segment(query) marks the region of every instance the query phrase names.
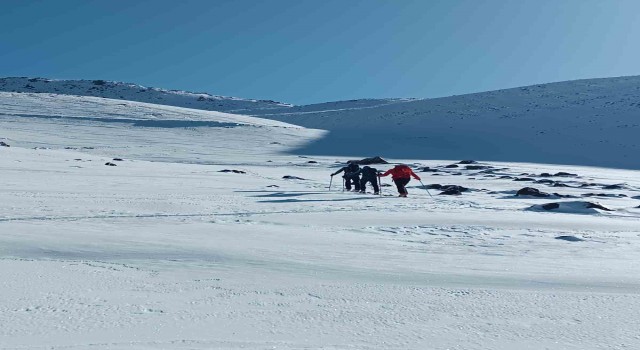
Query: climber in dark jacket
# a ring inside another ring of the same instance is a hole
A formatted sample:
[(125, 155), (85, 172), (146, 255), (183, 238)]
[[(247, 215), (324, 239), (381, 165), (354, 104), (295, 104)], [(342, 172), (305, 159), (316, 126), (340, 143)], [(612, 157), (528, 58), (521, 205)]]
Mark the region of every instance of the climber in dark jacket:
[(378, 177), (377, 175), (378, 173), (377, 169), (368, 166), (364, 166), (364, 167), (355, 173), (355, 175), (362, 175), (360, 182), (360, 193), (366, 193), (366, 182), (370, 182), (374, 190), (374, 194), (379, 194)]
[(348, 165), (331, 174), (332, 177), (344, 171), (343, 179), (344, 177), (344, 185), (347, 191), (350, 191), (352, 187), (352, 181), (356, 191), (360, 191), (360, 181), (359, 174), (356, 174), (360, 169), (356, 163), (348, 163)]

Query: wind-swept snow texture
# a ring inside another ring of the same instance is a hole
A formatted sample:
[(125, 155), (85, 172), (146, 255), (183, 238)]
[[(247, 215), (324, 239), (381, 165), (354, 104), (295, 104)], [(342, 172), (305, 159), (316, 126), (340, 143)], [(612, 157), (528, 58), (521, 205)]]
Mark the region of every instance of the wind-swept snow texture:
[[(341, 191), (341, 179), (335, 176), (329, 192), (329, 174), (344, 164), (345, 158), (286, 155), (323, 136), (324, 132), (270, 120), (221, 113), (90, 97), (37, 94), (0, 93), (0, 140), (11, 147), (0, 147), (0, 349), (9, 349), (438, 349), (639, 349), (640, 270), (640, 171), (572, 166), (487, 162), (455, 164), (451, 161), (388, 159), (409, 164), (432, 189), (433, 199), (414, 179), (408, 184), (409, 198), (397, 198), (388, 178), (383, 178), (383, 197)], [(581, 200), (597, 203), (611, 210), (576, 212), (531, 210), (531, 206), (557, 203), (561, 209)], [(558, 194), (542, 198), (515, 195), (523, 186)], [(456, 196), (437, 195), (450, 184), (467, 188)], [(393, 165), (374, 165), (384, 171)]]

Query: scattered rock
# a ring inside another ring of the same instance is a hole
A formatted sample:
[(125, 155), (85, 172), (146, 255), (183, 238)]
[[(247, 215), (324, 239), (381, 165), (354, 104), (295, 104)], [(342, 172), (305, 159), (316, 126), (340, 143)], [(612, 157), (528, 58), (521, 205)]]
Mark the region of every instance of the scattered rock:
[(458, 168), (459, 166), (455, 164), (452, 164), (445, 166), (445, 168)]
[(438, 172), (439, 170), (433, 168), (427, 167), (423, 167), (421, 170), (421, 172)]
[(451, 194), (455, 194), (453, 192), (466, 192), (470, 190), (471, 189), (462, 186), (454, 185), (447, 185), (433, 184), (432, 184), (424, 186), (428, 189), (436, 189), (444, 191), (442, 194), (445, 192), (452, 192)]
[(224, 169), (217, 172), (228, 173), (245, 174), (247, 173), (244, 171), (232, 169)]
[(526, 187), (517, 191), (516, 196), (523, 196), (544, 197), (550, 197), (551, 195), (547, 193), (539, 191), (538, 189), (530, 187)]
[(121, 158), (113, 158), (113, 161), (123, 161), (123, 159)]
[(557, 182), (556, 181), (553, 185), (553, 187), (572, 187), (563, 183)]
[(10, 145), (2, 141), (0, 141), (0, 146), (5, 147), (10, 147)]
[(306, 163), (311, 164), (319, 164), (317, 163), (319, 162), (315, 161), (311, 160), (313, 161), (309, 161)]
[(508, 175), (502, 175), (504, 176), (500, 176), (499, 179), (513, 179), (513, 177)]
[(549, 179), (539, 179), (541, 180), (537, 180), (536, 183), (549, 184), (554, 184), (554, 181)]
[(603, 197), (616, 198), (620, 198), (627, 197), (627, 195), (623, 194), (618, 194), (598, 193), (585, 193), (587, 194), (582, 194), (583, 197)]
[(603, 189), (614, 190), (626, 189), (624, 188), (626, 187), (622, 184), (615, 184), (613, 185), (607, 185), (603, 186)]
[(525, 181), (531, 182), (535, 182), (536, 180), (532, 178), (524, 177), (520, 178), (516, 178), (512, 181), (527, 182)]
[(108, 162), (104, 164), (107, 166), (118, 166), (116, 164), (111, 162)]
[(287, 175), (283, 176), (283, 179), (294, 180), (306, 180), (303, 178), (298, 177), (294, 176)]
[(556, 239), (563, 240), (571, 242), (576, 242), (585, 241), (584, 239), (574, 236), (558, 236), (554, 238)]
[(490, 169), (491, 167), (492, 166), (478, 165), (467, 165), (466, 164), (465, 169), (470, 170), (477, 170)]
[(600, 212), (597, 210), (608, 211), (614, 211), (597, 203), (581, 201), (574, 201), (570, 202), (561, 202), (549, 203), (541, 205), (534, 205), (528, 208), (528, 210), (541, 211), (552, 211), (565, 213), (582, 214), (597, 214)]
[(549, 177), (553, 176), (549, 173), (543, 173), (538, 176), (542, 177)]
[(477, 162), (473, 160), (463, 160), (459, 162), (457, 163), (459, 164), (476, 164)]
[(451, 190), (447, 190), (440, 193), (439, 195), (460, 195), (462, 194), (459, 190), (453, 189), (449, 189)]
[(597, 203), (588, 202), (584, 202), (586, 203), (586, 207), (589, 208), (598, 209), (606, 211), (612, 211), (614, 210), (605, 207)]
[(269, 185), (265, 187), (272, 188), (279, 188), (279, 186), (277, 185)]
[(594, 183), (584, 183), (579, 186), (581, 187), (592, 187), (599, 186), (598, 184)]
[(557, 173), (552, 176), (565, 177), (576, 177), (579, 175), (565, 172), (557, 172)]
[(380, 157), (379, 156), (375, 156), (375, 157), (366, 158), (359, 160), (351, 160), (347, 162), (350, 163), (354, 163), (360, 165), (381, 164), (388, 164), (388, 162)]

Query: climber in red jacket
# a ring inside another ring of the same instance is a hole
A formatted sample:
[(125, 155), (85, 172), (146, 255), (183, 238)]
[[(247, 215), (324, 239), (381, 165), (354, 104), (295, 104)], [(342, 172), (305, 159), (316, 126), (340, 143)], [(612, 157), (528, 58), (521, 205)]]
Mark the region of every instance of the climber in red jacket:
[(421, 180), (419, 176), (414, 173), (408, 165), (400, 164), (382, 174), (377, 175), (383, 177), (392, 174), (392, 179), (396, 185), (399, 193), (399, 197), (407, 197), (408, 193), (405, 187), (409, 182), (411, 177), (413, 177), (417, 180)]

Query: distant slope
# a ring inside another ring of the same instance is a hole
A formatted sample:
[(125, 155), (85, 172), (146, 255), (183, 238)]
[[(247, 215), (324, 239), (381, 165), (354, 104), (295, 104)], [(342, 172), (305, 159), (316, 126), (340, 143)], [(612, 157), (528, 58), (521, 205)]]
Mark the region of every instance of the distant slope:
[(44, 92), (56, 87), (66, 93), (116, 95), (125, 90), (121, 98), (139, 100), (148, 95), (150, 103), (184, 106), (198, 109), (228, 111), (281, 121), (305, 127), (330, 131), (327, 137), (295, 150), (297, 154), (356, 156), (379, 155), (396, 158), (441, 159), (467, 159), (584, 165), (640, 169), (640, 90), (640, 76), (570, 81), (434, 99), (367, 99), (331, 102), (302, 106), (295, 106), (271, 102), (209, 96), (202, 102), (198, 94), (155, 89), (145, 92), (138, 85), (84, 81), (48, 81), (41, 79), (14, 78), (0, 79), (0, 90), (16, 89), (22, 91)]
[(292, 105), (266, 100), (256, 100), (212, 95), (205, 93), (197, 93), (175, 90), (168, 90), (157, 88), (150, 88), (135, 84), (98, 80), (56, 80), (41, 78), (14, 77), (10, 78), (0, 78), (0, 91), (9, 92), (48, 93), (82, 96), (90, 96), (124, 100), (207, 110), (230, 112), (236, 112), (248, 109), (266, 109), (288, 107)]
[(640, 77), (620, 77), (614, 78), (582, 80), (547, 84), (435, 99), (411, 100), (360, 107), (345, 102), (339, 103), (340, 108), (331, 108), (312, 110), (312, 106), (293, 107), (279, 113), (255, 111), (251, 114), (307, 127), (332, 131), (328, 137), (297, 151), (306, 154), (369, 155), (377, 154), (398, 158), (441, 159), (473, 159), (585, 165), (640, 169)]
[(240, 156), (244, 159), (253, 157), (262, 162), (321, 137), (325, 132), (303, 128), (278, 121), (212, 111), (206, 111), (159, 105), (94, 97), (48, 94), (0, 92), (0, 140), (16, 147), (42, 147), (58, 149), (66, 148), (81, 149), (90, 153), (126, 158), (190, 163), (233, 162)]

